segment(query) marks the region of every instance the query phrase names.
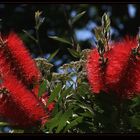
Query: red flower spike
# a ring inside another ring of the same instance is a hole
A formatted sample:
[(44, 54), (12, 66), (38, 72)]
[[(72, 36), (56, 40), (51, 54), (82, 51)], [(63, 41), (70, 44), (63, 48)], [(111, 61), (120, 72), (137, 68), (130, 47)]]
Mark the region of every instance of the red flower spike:
[(87, 63), (87, 71), (89, 82), (91, 85), (92, 89), (94, 93), (99, 93), (101, 90), (109, 93), (110, 92), (114, 92), (122, 96), (127, 96), (128, 98), (132, 96), (133, 96), (134, 93), (139, 92), (140, 92), (140, 67), (139, 62), (140, 64), (140, 60), (137, 60), (135, 56), (132, 53), (132, 49), (137, 47), (137, 43), (136, 39), (130, 39), (128, 38), (118, 43), (113, 43), (110, 48), (112, 48), (107, 52), (105, 53), (105, 57), (109, 59), (104, 67), (104, 71), (101, 71), (101, 66), (99, 66), (99, 55), (97, 55), (97, 49), (93, 50), (89, 56)]
[(12, 125), (16, 125), (15, 126), (17, 125), (23, 127), (31, 126), (35, 126), (35, 123), (31, 123), (33, 122), (29, 120), (28, 116), (27, 116), (22, 112), (24, 111), (19, 110), (18, 106), (11, 100), (11, 98), (4, 94), (4, 95), (1, 94), (3, 97), (0, 98), (0, 116), (2, 117), (8, 122)]
[(99, 93), (103, 88), (104, 90), (103, 75), (103, 69), (102, 69), (100, 64), (99, 61), (100, 56), (99, 55), (97, 49), (94, 49), (89, 55), (86, 67), (87, 67), (87, 73), (89, 81), (90, 84), (92, 88), (94, 93)]
[(111, 86), (113, 87), (114, 83), (115, 85), (119, 83), (121, 79), (124, 79), (124, 75), (125, 77), (127, 71), (125, 70), (129, 69), (129, 68), (128, 64), (131, 62), (129, 62), (131, 54), (132, 54), (132, 48), (136, 47), (136, 43), (132, 44), (134, 42), (130, 40), (125, 40), (123, 41), (118, 43), (114, 43), (112, 46), (112, 49), (108, 52), (107, 56), (108, 58), (108, 62), (106, 72), (106, 85)]
[[(3, 82), (4, 87), (6, 87), (10, 94), (11, 98), (11, 100), (15, 103), (17, 108), (18, 108), (19, 112), (21, 111), (23, 115), (24, 113), (26, 117), (27, 115), (28, 121), (26, 125), (36, 124), (36, 123), (44, 121), (44, 117), (47, 118), (49, 117), (46, 114), (46, 112), (43, 107), (40, 103), (38, 99), (28, 90), (27, 90), (25, 86), (13, 76), (11, 75), (10, 74), (7, 78), (6, 76)], [(27, 121), (25, 120), (24, 120), (25, 122)], [(14, 86), (13, 84), (14, 82)], [(20, 116), (19, 117), (20, 119)]]
[(20, 76), (24, 77), (28, 82), (32, 84), (34, 81), (38, 81), (40, 79), (40, 75), (39, 70), (38, 70), (34, 61), (31, 57), (24, 44), (17, 34), (15, 33), (10, 33), (8, 37), (7, 38), (6, 50), (7, 48), (13, 58), (11, 59), (14, 59), (18, 66), (19, 67), (14, 66), (16, 67), (12, 66), (16, 69), (19, 69), (17, 70), (18, 72), (20, 68), (21, 74)]

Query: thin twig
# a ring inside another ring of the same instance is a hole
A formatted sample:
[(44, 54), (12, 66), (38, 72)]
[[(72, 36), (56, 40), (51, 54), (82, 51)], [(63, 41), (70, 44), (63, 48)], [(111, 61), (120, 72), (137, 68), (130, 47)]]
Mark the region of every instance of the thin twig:
[(39, 36), (39, 31), (36, 27), (36, 34), (37, 42), (40, 52), (41, 57), (43, 57), (43, 52), (41, 48)]
[(77, 47), (77, 42), (76, 42), (74, 30), (72, 25), (71, 20), (69, 20), (67, 15), (65, 5), (63, 5), (63, 9), (65, 18), (68, 24), (69, 29), (70, 33), (73, 43), (73, 48), (76, 49)]

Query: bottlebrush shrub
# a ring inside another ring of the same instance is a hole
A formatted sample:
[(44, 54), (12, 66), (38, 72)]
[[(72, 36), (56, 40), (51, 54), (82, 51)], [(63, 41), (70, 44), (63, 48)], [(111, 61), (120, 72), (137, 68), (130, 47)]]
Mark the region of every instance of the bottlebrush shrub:
[[(78, 43), (74, 42), (74, 48), (72, 43), (62, 38), (56, 37), (57, 36), (51, 38), (61, 42), (71, 44), (73, 48), (68, 49), (70, 53), (76, 60), (63, 65), (58, 69), (62, 71), (59, 73), (52, 71), (52, 64), (48, 61), (55, 56), (57, 51), (51, 54), (48, 59), (40, 58), (35, 59), (40, 72), (37, 72), (38, 70), (34, 64), (33, 59), (29, 66), (27, 66), (28, 61), (24, 63), (25, 57), (31, 58), (26, 52), (22, 53), (22, 49), (25, 49), (22, 41), (13, 32), (9, 37), (3, 38), (4, 42), (0, 38), (1, 43), (0, 52), (0, 74), (2, 80), (0, 94), (0, 115), (11, 124), (25, 127), (25, 131), (29, 132), (28, 126), (31, 126), (30, 131), (35, 132), (31, 127), (42, 123), (43, 125), (38, 129), (45, 133), (94, 133), (114, 132), (112, 133), (119, 132), (121, 133), (126, 132), (140, 132), (140, 109), (139, 80), (139, 68), (140, 66), (138, 57), (133, 49), (137, 47), (138, 43), (135, 39), (128, 38), (116, 43), (109, 44), (110, 48), (103, 56), (108, 60), (103, 66), (99, 61), (99, 55), (96, 49), (92, 50), (88, 49), (82, 50), (81, 49)], [(96, 36), (99, 45), (108, 44), (109, 36), (109, 28), (110, 22), (106, 14), (102, 20), (103, 26), (97, 29)], [(35, 29), (39, 29), (39, 26), (44, 22), (40, 16), (41, 12), (37, 11), (35, 15), (37, 21), (42, 23)], [(76, 19), (75, 22), (86, 12), (82, 12)], [(0, 125), (5, 124), (0, 121)], [(20, 56), (18, 55), (18, 51), (20, 52)], [(29, 87), (33, 84), (33, 88)], [(14, 129), (13, 127), (14, 132), (18, 132)], [(132, 95), (137, 94), (136, 97)], [(33, 74), (31, 70), (31, 69), (33, 69)]]
[(132, 95), (140, 92), (140, 72), (139, 74), (140, 68), (139, 69), (140, 62), (138, 57), (137, 57), (132, 53), (132, 49), (136, 48), (138, 45), (137, 39), (133, 39), (128, 37), (128, 38), (118, 42), (116, 42), (110, 45), (110, 49), (109, 51), (105, 53), (105, 57), (109, 59), (108, 60), (107, 63), (103, 66), (102, 67), (99, 61), (99, 55), (97, 49), (94, 49), (89, 55), (87, 62), (87, 73), (90, 84), (94, 93), (100, 93), (100, 91), (103, 91), (108, 93), (113, 92), (117, 94), (122, 97), (128, 97), (134, 96)]

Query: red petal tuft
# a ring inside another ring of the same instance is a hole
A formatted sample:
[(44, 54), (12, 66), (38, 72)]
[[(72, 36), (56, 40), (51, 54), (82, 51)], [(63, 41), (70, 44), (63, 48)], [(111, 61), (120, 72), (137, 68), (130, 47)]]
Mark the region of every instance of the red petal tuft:
[[(10, 75), (4, 79), (3, 83), (4, 87), (6, 87), (10, 94), (11, 98), (11, 100), (15, 103), (17, 108), (18, 108), (19, 112), (21, 111), (26, 117), (27, 115), (28, 121), (29, 119), (28, 125), (36, 123), (35, 124), (38, 122), (41, 122), (43, 118), (47, 116), (46, 113), (45, 109), (43, 107), (40, 103), (38, 99), (28, 90), (27, 90), (25, 86), (13, 76)], [(14, 82), (14, 86), (13, 84)], [(20, 119), (20, 116), (19, 117)]]

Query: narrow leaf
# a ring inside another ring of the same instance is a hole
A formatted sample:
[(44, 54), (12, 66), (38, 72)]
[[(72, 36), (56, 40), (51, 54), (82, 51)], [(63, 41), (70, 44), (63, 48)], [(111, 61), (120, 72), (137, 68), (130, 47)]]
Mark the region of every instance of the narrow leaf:
[(24, 130), (22, 129), (13, 129), (13, 133), (24, 133)]
[(55, 36), (50, 36), (48, 37), (57, 41), (71, 45), (72, 45), (70, 42), (63, 38), (62, 38)]
[(58, 120), (59, 120), (62, 115), (62, 111), (58, 112), (55, 116), (55, 117), (48, 121), (45, 125), (49, 130), (49, 132), (52, 132), (53, 128), (57, 127), (59, 122)]
[(132, 109), (140, 105), (140, 96), (136, 96), (136, 97), (132, 99), (132, 104), (130, 105), (130, 109)]
[(62, 85), (60, 84), (58, 84), (54, 89), (51, 94), (48, 100), (48, 101), (47, 105), (53, 101), (58, 95), (58, 94), (61, 90), (62, 89)]
[(6, 126), (11, 125), (9, 123), (5, 122), (0, 122), (0, 126)]
[(47, 81), (45, 79), (41, 84), (39, 90), (38, 96), (41, 97), (45, 92), (47, 88)]
[(36, 44), (37, 42), (37, 40), (31, 35), (30, 34), (28, 31), (24, 30), (22, 30), (26, 35), (34, 41), (35, 41)]
[(64, 133), (68, 131), (69, 129), (73, 128), (77, 125), (82, 122), (83, 118), (84, 117), (79, 117), (77, 118), (71, 122), (69, 123), (71, 124), (67, 125), (65, 129), (64, 128)]
[(71, 23), (73, 24), (81, 18), (86, 12), (87, 11), (84, 11), (80, 13), (73, 18)]
[(102, 27), (96, 27), (94, 30), (95, 36), (97, 40), (101, 40), (103, 38)]
[(130, 121), (133, 127), (138, 128), (136, 129), (140, 130), (140, 115), (137, 114), (137, 115), (132, 116), (130, 119)]
[(72, 86), (70, 87), (62, 92), (62, 93), (59, 99), (58, 100), (59, 103), (65, 95), (66, 96), (71, 93), (69, 92), (72, 90)]
[(80, 58), (80, 53), (76, 51), (73, 49), (68, 48), (68, 50), (72, 56), (76, 58)]
[(47, 60), (49, 62), (54, 58), (59, 51), (59, 49), (58, 49), (48, 57)]
[(78, 106), (89, 111), (90, 113), (94, 115), (93, 111), (91, 107), (85, 104), (82, 104), (82, 102), (80, 103), (76, 103)]
[(93, 115), (89, 112), (87, 111), (83, 113), (79, 113), (79, 115), (81, 115), (83, 117), (89, 118), (93, 118)]
[(104, 13), (104, 15), (102, 17), (102, 25), (106, 30), (107, 32), (109, 29), (110, 23), (110, 19), (108, 15), (109, 14)]
[(57, 129), (56, 132), (57, 133), (59, 133), (66, 125), (66, 123), (72, 115), (73, 110), (72, 112), (72, 110), (70, 110), (66, 111), (63, 115), (63, 117), (62, 115), (60, 121), (59, 119), (59, 124)]

